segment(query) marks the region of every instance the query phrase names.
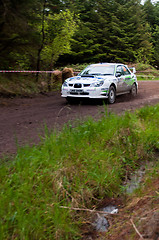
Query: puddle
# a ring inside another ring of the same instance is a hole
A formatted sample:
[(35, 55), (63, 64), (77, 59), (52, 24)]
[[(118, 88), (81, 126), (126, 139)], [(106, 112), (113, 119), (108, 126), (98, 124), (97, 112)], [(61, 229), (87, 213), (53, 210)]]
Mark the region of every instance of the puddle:
[(94, 222), (92, 224), (93, 228), (94, 226), (95, 231), (100, 232), (104, 232), (108, 231), (109, 226), (110, 226), (108, 221), (106, 217), (109, 213), (112, 214), (114, 214), (118, 212), (118, 210), (116, 206), (109, 205), (105, 207), (98, 210), (102, 213), (98, 213), (96, 214)]
[[(94, 221), (91, 224), (96, 232), (104, 232), (108, 231), (109, 225), (110, 227), (109, 222), (107, 218), (108, 214), (113, 214), (118, 213), (118, 208), (115, 206), (110, 204), (105, 207), (98, 209), (99, 212), (102, 212), (100, 213), (96, 213), (94, 217)], [(145, 168), (144, 166), (140, 166), (142, 167), (130, 175), (130, 180), (127, 181), (124, 186), (125, 188), (126, 193), (129, 194), (133, 193), (134, 190), (138, 188), (144, 176), (145, 172)]]
[[(94, 215), (94, 220), (91, 224), (96, 232), (104, 232), (108, 231), (109, 225), (110, 227), (107, 217), (109, 213), (112, 214), (118, 213), (118, 208), (115, 206), (110, 204), (105, 207), (99, 209), (99, 212), (102, 212), (100, 213), (96, 213), (95, 217)], [(131, 175), (130, 176), (130, 180), (127, 181), (124, 186), (127, 194), (131, 194), (133, 191), (139, 187), (139, 185), (143, 179), (145, 172), (145, 168), (146, 167), (142, 166)]]
[[(94, 219), (91, 224), (95, 231), (99, 233), (106, 232), (108, 231), (108, 229), (110, 226), (107, 215), (108, 216), (110, 214), (115, 214), (119, 211), (117, 206), (114, 205), (117, 204), (112, 202), (112, 204), (110, 203), (106, 206), (99, 209), (98, 210), (99, 212), (94, 215), (93, 219)], [(126, 193), (129, 194), (133, 193), (133, 191), (139, 187), (139, 185), (142, 181), (145, 174), (146, 168), (145, 166), (141, 166), (141, 167), (130, 175), (130, 178), (124, 185)], [(152, 163), (149, 163), (146, 165), (150, 167)]]

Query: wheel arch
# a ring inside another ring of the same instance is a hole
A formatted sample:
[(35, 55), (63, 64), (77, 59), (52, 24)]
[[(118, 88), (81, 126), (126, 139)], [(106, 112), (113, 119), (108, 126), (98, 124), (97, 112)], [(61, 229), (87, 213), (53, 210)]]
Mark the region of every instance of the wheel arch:
[[(131, 87), (130, 93), (132, 96), (136, 96), (138, 92), (138, 86), (136, 82), (134, 82)], [(135, 86), (135, 93), (134, 91), (134, 87), (132, 86)]]
[(109, 89), (112, 85), (114, 88), (116, 92), (116, 87), (115, 83), (111, 83)]
[(114, 83), (112, 83), (109, 88), (108, 98), (108, 102), (111, 104), (113, 104), (115, 102), (116, 98), (116, 87)]

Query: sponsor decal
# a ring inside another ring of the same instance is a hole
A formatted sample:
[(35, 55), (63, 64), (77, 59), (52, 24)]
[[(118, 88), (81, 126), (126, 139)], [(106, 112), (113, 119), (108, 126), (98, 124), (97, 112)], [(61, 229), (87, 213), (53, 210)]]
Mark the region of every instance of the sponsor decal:
[(103, 88), (100, 90), (105, 91), (107, 90), (108, 92), (108, 88)]
[(109, 91), (109, 89), (107, 88), (103, 88), (100, 90), (104, 93), (108, 93)]
[(125, 80), (127, 85), (131, 85), (135, 82), (134, 78), (126, 77)]

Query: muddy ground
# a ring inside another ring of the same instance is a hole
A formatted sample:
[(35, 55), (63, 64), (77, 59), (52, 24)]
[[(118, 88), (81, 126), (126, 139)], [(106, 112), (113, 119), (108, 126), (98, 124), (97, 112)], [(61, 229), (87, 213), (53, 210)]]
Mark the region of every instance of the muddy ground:
[[(41, 94), (34, 96), (19, 98), (0, 98), (0, 156), (3, 156), (5, 154), (14, 154), (17, 150), (17, 146), (22, 146), (26, 144), (37, 144), (40, 140), (41, 136), (44, 136), (44, 124), (50, 129), (57, 128), (61, 128), (63, 124), (71, 120), (77, 119), (82, 119), (87, 116), (93, 116), (93, 118), (98, 119), (105, 111), (102, 103), (94, 101), (81, 102), (80, 104), (75, 104), (69, 105), (65, 99), (61, 98), (60, 92), (52, 92), (48, 94)], [(120, 96), (118, 96), (115, 104), (107, 106), (108, 111), (114, 112), (118, 114), (123, 112), (126, 110), (133, 110), (141, 107), (147, 105), (153, 105), (159, 102), (159, 81), (139, 81), (139, 87), (138, 94), (136, 98), (131, 98), (129, 94)]]

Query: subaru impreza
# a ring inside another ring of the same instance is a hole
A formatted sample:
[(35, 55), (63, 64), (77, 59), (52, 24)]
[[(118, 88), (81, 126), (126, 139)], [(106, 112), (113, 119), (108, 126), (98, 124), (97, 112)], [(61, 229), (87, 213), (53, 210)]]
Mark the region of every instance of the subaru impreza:
[(62, 85), (61, 92), (61, 96), (65, 98), (69, 101), (79, 98), (102, 99), (107, 99), (110, 104), (114, 103), (116, 99), (116, 96), (123, 94), (129, 93), (133, 96), (136, 96), (138, 88), (137, 78), (135, 74), (135, 68), (132, 70), (129, 69), (127, 65), (122, 64), (118, 63), (98, 63), (96, 64), (92, 64), (88, 66), (80, 73), (76, 76), (66, 79)]

